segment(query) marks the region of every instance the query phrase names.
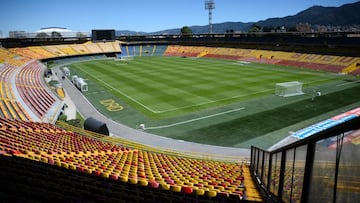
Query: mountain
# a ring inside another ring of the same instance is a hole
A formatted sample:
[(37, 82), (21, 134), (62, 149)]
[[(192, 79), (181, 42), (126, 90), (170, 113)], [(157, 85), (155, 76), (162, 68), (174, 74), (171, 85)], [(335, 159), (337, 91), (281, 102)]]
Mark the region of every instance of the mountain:
[[(256, 22), (250, 22), (246, 23), (240, 22), (229, 22), (219, 23), (213, 24), (213, 33), (224, 33), (228, 30), (241, 31), (248, 31), (253, 24), (259, 25), (263, 27), (279, 27), (277, 26), (294, 27), (300, 23), (307, 23), (313, 25), (324, 25), (341, 26), (360, 25), (360, 1), (350, 4), (346, 4), (342, 6), (338, 7), (332, 7), (314, 6), (300, 12), (294, 15), (280, 18), (271, 18), (263, 20)], [(118, 37), (120, 34), (125, 35), (147, 34), (151, 35), (166, 34), (180, 34), (180, 28), (176, 28), (172, 29), (162, 30), (161, 31), (149, 33), (140, 33), (132, 31), (117, 31)], [(194, 34), (208, 33), (209, 29), (208, 25), (201, 26), (197, 25), (195, 26), (189, 26)]]
[(346, 4), (342, 6), (338, 7), (330, 7), (314, 6), (309, 8), (294, 15), (281, 18), (270, 18), (256, 23), (262, 26), (271, 26), (273, 27), (277, 26), (281, 26), (292, 27), (300, 23), (308, 23), (312, 25), (322, 25), (343, 26), (347, 26), (356, 24), (360, 24), (360, 1), (352, 4)]

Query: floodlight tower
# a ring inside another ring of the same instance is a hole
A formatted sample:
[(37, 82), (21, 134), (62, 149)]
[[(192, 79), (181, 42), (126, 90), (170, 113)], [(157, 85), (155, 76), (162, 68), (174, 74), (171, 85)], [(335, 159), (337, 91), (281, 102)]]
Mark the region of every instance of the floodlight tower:
[(212, 10), (215, 9), (215, 5), (214, 0), (205, 0), (205, 9), (208, 10), (209, 16), (209, 32), (211, 35), (212, 31)]

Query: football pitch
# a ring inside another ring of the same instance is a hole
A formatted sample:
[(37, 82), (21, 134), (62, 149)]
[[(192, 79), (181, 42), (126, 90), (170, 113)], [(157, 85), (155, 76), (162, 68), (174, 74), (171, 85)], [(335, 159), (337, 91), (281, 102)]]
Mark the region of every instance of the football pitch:
[[(248, 147), (249, 141), (287, 127), (333, 110), (340, 110), (359, 102), (359, 97), (354, 93), (359, 91), (359, 83), (351, 81), (346, 81), (342, 76), (296, 68), (254, 63), (248, 63), (236, 61), (210, 59), (171, 57), (135, 57), (134, 60), (125, 61), (107, 60), (100, 60), (74, 63), (70, 65), (72, 73), (84, 78), (88, 84), (90, 91), (83, 93), (95, 107), (102, 113), (115, 121), (123, 123), (133, 128), (144, 123), (148, 132), (183, 140), (227, 146)], [(274, 95), (275, 83), (298, 81), (303, 83), (304, 95), (285, 98)], [(346, 99), (338, 104), (326, 105), (325, 102), (339, 97), (342, 93)], [(323, 96), (316, 98), (316, 102), (310, 101), (314, 90), (323, 92)], [(287, 118), (289, 112), (293, 118)], [(269, 139), (269, 144), (276, 139)], [(288, 134), (284, 133), (277, 139)], [(325, 103), (321, 103), (323, 99)]]

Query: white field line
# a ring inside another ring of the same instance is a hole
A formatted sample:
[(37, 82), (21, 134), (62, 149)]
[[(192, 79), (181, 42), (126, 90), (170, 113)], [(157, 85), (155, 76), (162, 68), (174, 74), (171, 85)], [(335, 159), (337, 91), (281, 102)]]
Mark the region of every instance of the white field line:
[(354, 83), (357, 83), (359, 81), (354, 81), (352, 82), (348, 82), (336, 85), (337, 86), (341, 86), (350, 85)]
[(260, 91), (249, 94), (239, 95), (231, 97), (229, 97), (222, 99), (216, 100), (212, 100), (208, 102), (197, 103), (197, 104), (185, 106), (180, 107), (176, 108), (169, 109), (161, 111), (157, 111), (158, 113), (162, 113), (178, 110), (192, 107), (204, 105), (228, 100), (242, 97), (256, 94), (269, 91), (273, 91), (273, 89), (268, 89), (266, 90)]
[(160, 126), (150, 127), (146, 127), (145, 130), (158, 129), (166, 128), (171, 127), (188, 123), (196, 121), (205, 119), (230, 113), (243, 110), (246, 108), (244, 107), (240, 107), (242, 108), (239, 108), (231, 110), (218, 113), (209, 115), (207, 116), (197, 118), (183, 121), (171, 124)]
[(333, 79), (325, 79), (321, 80), (316, 80), (311, 82), (305, 83), (303, 84), (310, 84), (319, 82), (328, 81), (332, 80)]
[[(138, 104), (149, 111), (151, 111), (153, 113), (158, 113), (158, 111), (156, 111), (148, 107), (135, 99), (130, 96), (126, 94), (120, 90), (113, 87), (101, 79), (100, 79), (96, 77), (95, 78), (100, 81), (108, 87), (113, 90), (123, 95), (134, 102)], [(83, 71), (90, 75), (87, 71), (83, 70), (81, 71)]]

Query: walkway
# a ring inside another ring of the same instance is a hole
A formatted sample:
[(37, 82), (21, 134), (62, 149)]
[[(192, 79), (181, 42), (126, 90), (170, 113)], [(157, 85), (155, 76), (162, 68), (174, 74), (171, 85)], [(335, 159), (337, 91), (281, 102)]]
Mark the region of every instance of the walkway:
[[(226, 147), (209, 145), (195, 143), (178, 140), (173, 139), (152, 134), (142, 131), (137, 130), (116, 122), (106, 117), (99, 112), (71, 82), (67, 77), (65, 80), (59, 80), (63, 87), (66, 91), (66, 93), (76, 105), (77, 109), (82, 115), (85, 118), (93, 117), (93, 118), (105, 123), (106, 123), (111, 135), (113, 136), (117, 136), (139, 143), (164, 149), (170, 149), (175, 151), (184, 152), (189, 152), (209, 155), (211, 158), (215, 158), (221, 159), (225, 157), (239, 157), (238, 161), (241, 161), (245, 158), (250, 158), (250, 150), (248, 149)], [(63, 74), (61, 70), (58, 67), (53, 69), (56, 71), (58, 76), (62, 76)]]

